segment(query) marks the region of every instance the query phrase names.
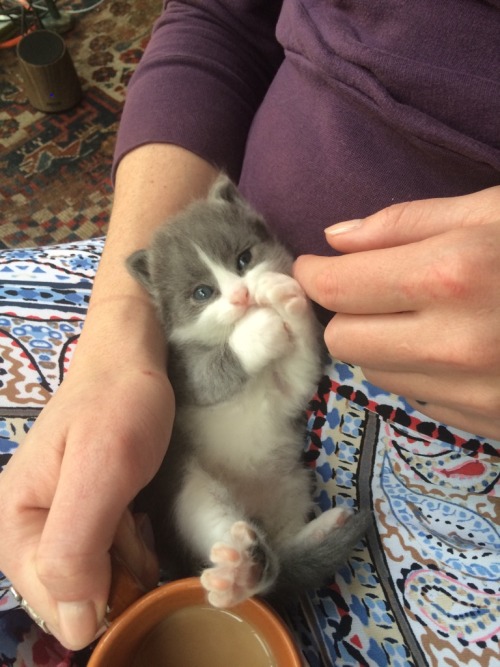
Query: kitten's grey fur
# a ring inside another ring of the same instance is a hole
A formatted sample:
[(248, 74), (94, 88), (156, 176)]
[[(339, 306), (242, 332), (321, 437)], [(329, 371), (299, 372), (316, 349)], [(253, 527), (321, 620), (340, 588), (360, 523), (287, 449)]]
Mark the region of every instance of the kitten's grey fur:
[(149, 293), (155, 303), (169, 343), (169, 373), (176, 395), (177, 409), (172, 440), (161, 470), (144, 494), (152, 519), (161, 558), (170, 564), (177, 555), (177, 575), (199, 573), (212, 605), (228, 607), (254, 594), (285, 594), (320, 585), (343, 562), (366, 529), (369, 517), (366, 513), (352, 515), (345, 509), (331, 509), (312, 520), (311, 479), (301, 460), (304, 441), (305, 409), (320, 379), (323, 358), (318, 327), (309, 303), (297, 282), (291, 277), (292, 257), (270, 233), (262, 219), (251, 209), (228, 178), (221, 175), (212, 188), (207, 199), (195, 202), (159, 229), (149, 249), (137, 251), (127, 261), (128, 268)]

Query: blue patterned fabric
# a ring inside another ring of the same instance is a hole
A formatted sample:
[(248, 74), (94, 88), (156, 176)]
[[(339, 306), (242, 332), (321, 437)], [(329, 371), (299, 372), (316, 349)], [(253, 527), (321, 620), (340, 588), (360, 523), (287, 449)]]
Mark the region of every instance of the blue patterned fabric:
[[(315, 499), (318, 513), (336, 505), (372, 509), (373, 527), (329, 585), (302, 598), (286, 614), (308, 666), (462, 666), (495, 667), (499, 664), (500, 610), (500, 512), (497, 483), (500, 475), (499, 445), (431, 422), (400, 399), (367, 383), (358, 368), (331, 361), (312, 401), (309, 416), (309, 435), (305, 452), (306, 463), (315, 471), (317, 484)], [(95, 241), (31, 250), (15, 250), (0, 252), (0, 465), (4, 465), (60, 383), (78, 340), (104, 241)], [(0, 580), (0, 667), (73, 667), (85, 665), (90, 651), (73, 654), (37, 628), (9, 595), (9, 581)]]

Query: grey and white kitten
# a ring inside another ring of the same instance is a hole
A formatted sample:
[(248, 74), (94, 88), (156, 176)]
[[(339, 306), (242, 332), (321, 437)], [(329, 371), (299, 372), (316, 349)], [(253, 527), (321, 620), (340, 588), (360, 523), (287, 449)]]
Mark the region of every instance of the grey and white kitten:
[(128, 268), (154, 299), (169, 345), (169, 373), (176, 394), (177, 408), (172, 441), (160, 471), (144, 494), (152, 520), (160, 556), (171, 565), (174, 554), (181, 566), (176, 575), (199, 573), (211, 605), (227, 608), (255, 594), (281, 595), (320, 585), (345, 559), (367, 528), (367, 516), (335, 507), (312, 519), (312, 479), (301, 460), (305, 434), (305, 409), (316, 388), (321, 374), (323, 355), (317, 323), (309, 303), (298, 283), (291, 277), (292, 257), (269, 232), (261, 217), (251, 209), (228, 178), (221, 175), (212, 188), (207, 199), (195, 202), (158, 230), (150, 248), (136, 252), (127, 261)]

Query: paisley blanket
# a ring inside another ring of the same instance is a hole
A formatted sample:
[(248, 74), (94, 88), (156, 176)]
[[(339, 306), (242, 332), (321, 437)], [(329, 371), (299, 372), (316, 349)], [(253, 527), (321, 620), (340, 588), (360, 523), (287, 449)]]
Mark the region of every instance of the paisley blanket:
[[(500, 612), (500, 508), (499, 503), (500, 445), (431, 422), (400, 399), (367, 383), (359, 369), (331, 360), (309, 408), (309, 435), (305, 447), (306, 463), (315, 470), (317, 512), (335, 505), (369, 508), (373, 511), (373, 527), (329, 585), (306, 596), (288, 610), (286, 616), (309, 667), (349, 666), (492, 667), (499, 664)], [(0, 465), (6, 462), (62, 379), (78, 339), (104, 241), (98, 240), (30, 250), (20, 249), (0, 252)], [(2, 578), (0, 594), (0, 665), (22, 667), (73, 667), (84, 666), (92, 649), (72, 654), (36, 627), (8, 594), (9, 582)]]

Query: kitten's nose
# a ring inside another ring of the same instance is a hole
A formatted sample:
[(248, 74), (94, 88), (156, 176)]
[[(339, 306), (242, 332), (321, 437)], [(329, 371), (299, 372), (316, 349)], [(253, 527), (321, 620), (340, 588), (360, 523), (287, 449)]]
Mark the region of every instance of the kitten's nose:
[(249, 292), (247, 286), (242, 285), (234, 289), (229, 302), (233, 305), (245, 306), (249, 304)]

